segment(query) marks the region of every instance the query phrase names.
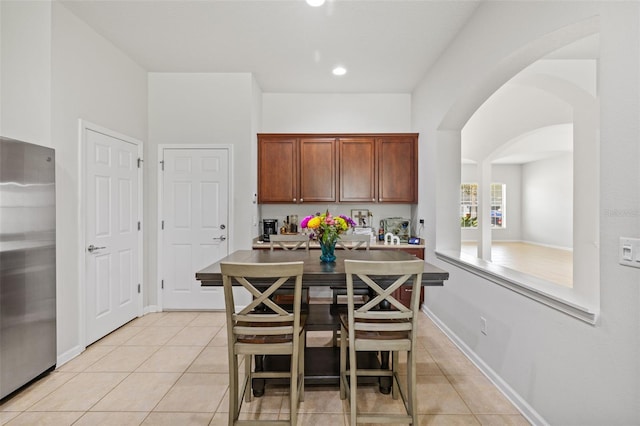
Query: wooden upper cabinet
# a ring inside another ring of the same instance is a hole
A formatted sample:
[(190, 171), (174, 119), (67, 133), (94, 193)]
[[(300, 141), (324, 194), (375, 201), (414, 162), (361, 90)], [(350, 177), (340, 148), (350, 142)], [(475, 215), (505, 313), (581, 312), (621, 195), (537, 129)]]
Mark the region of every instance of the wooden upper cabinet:
[(258, 134), (258, 203), (286, 203), (290, 204), (305, 203), (346, 202), (355, 203), (418, 203), (417, 169), (418, 135), (413, 133), (390, 134)]
[(338, 143), (339, 149), (339, 201), (344, 202), (356, 202), (369, 203), (377, 201), (377, 196), (375, 158), (375, 139), (372, 137), (355, 137), (353, 138), (340, 138)]
[(299, 202), (336, 202), (336, 142), (335, 138), (301, 138), (299, 142), (300, 172), (299, 197)]
[(418, 199), (417, 176), (418, 152), (417, 135), (396, 135), (385, 137), (377, 138), (376, 143), (378, 179), (378, 201), (384, 203), (417, 203)]
[(296, 137), (285, 138), (281, 137), (259, 137), (258, 142), (258, 203), (296, 203), (298, 196), (298, 142)]
[(299, 137), (295, 135), (258, 135), (258, 203), (285, 203), (290, 204), (306, 202), (336, 202), (336, 180), (337, 176), (336, 147), (335, 138)]

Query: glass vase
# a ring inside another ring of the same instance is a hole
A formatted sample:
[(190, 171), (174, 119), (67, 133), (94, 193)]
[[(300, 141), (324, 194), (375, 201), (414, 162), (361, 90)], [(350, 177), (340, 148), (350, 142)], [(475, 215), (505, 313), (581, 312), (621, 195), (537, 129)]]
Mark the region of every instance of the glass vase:
[(335, 249), (336, 242), (335, 240), (324, 243), (321, 239), (320, 242), (321, 254), (320, 258), (321, 262), (329, 263), (335, 261), (336, 257), (334, 253)]

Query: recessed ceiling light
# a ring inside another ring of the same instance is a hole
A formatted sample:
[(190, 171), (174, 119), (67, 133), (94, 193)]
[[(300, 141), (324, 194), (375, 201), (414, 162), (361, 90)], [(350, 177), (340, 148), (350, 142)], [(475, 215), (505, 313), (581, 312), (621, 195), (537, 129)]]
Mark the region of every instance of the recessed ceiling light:
[(306, 0), (307, 4), (313, 7), (318, 7), (323, 5), (325, 1), (326, 0)]
[(344, 67), (340, 66), (336, 66), (332, 71), (333, 74), (337, 76), (341, 76), (346, 74), (347, 70)]

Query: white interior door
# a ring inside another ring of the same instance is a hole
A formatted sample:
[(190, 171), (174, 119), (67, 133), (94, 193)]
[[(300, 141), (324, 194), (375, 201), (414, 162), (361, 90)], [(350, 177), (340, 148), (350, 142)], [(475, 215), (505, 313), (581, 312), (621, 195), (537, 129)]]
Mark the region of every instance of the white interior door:
[(163, 252), (161, 263), (163, 284), (163, 309), (224, 309), (224, 296), (221, 288), (201, 287), (200, 282), (195, 280), (196, 272), (228, 254), (229, 151), (224, 148), (182, 149), (166, 148), (162, 150), (163, 158), (162, 230)]
[(97, 131), (86, 129), (86, 192), (86, 230), (85, 239), (87, 246), (85, 251), (86, 295), (86, 345), (90, 344), (139, 315), (139, 261), (141, 256), (139, 243), (138, 226), (140, 204), (139, 197), (138, 145)]

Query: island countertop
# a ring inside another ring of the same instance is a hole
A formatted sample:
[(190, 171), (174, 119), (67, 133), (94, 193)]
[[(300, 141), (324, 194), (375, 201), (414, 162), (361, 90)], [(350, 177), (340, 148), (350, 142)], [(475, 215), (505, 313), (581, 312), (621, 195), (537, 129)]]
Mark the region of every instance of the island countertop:
[[(196, 280), (201, 281), (201, 286), (222, 286), (222, 277), (220, 263), (226, 262), (269, 263), (300, 261), (304, 262), (303, 287), (312, 286), (346, 286), (344, 263), (345, 259), (377, 261), (396, 261), (411, 260), (416, 258), (402, 250), (393, 251), (385, 250), (367, 251), (363, 250), (343, 251), (337, 258), (335, 262), (325, 263), (319, 261), (317, 254), (304, 250), (291, 251), (287, 250), (239, 250), (201, 270), (196, 273)], [(422, 275), (422, 284), (428, 286), (442, 286), (449, 277), (449, 273), (425, 261), (424, 271)]]

